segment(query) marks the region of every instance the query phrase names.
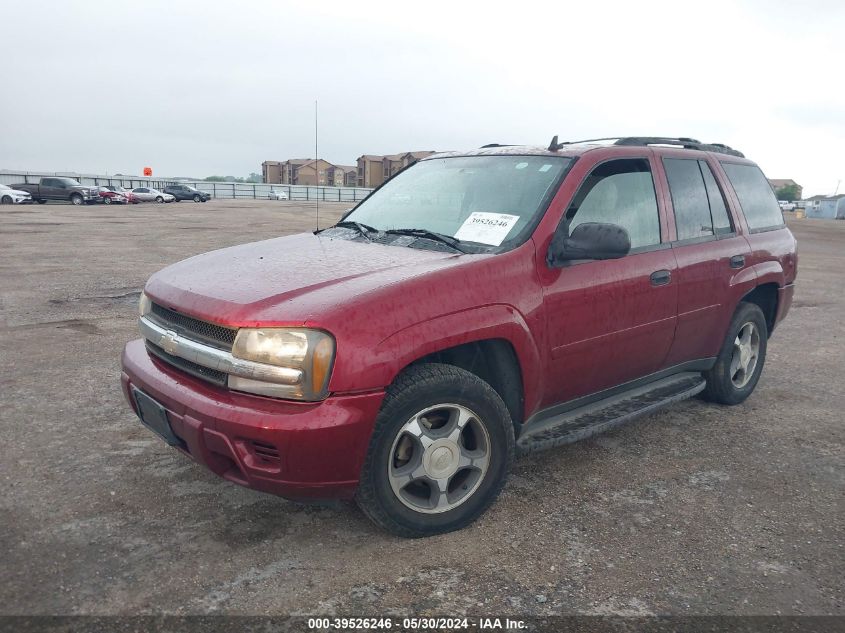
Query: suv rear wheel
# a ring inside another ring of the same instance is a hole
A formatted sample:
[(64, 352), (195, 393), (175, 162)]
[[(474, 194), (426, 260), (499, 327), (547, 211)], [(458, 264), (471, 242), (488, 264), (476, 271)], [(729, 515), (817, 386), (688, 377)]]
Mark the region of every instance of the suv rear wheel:
[(764, 365), (767, 347), (768, 331), (766, 320), (762, 310), (756, 304), (741, 302), (733, 316), (724, 342), (714, 367), (704, 374), (707, 384), (703, 394), (706, 399), (723, 404), (732, 405), (741, 403), (752, 393), (758, 382)]
[(457, 367), (441, 364), (425, 364), (411, 368), (398, 377), (389, 388), (374, 428), (356, 497), (360, 507), (376, 523), (392, 533), (406, 537), (423, 537), (460, 529), (475, 520), (495, 499), (503, 487), (513, 459), (515, 442), (512, 421), (503, 401), (491, 386), (473, 374)]

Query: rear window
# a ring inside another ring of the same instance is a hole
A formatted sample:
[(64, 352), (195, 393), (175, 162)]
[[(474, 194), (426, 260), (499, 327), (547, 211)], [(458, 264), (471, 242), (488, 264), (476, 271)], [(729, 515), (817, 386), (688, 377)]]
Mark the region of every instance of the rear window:
[(778, 228), (784, 225), (783, 215), (770, 184), (757, 166), (723, 162), (722, 165), (735, 191), (749, 227), (752, 231)]
[(729, 234), (732, 230), (726, 207), (719, 188), (707, 163), (703, 160), (664, 158), (664, 165), (670, 189), (677, 228), (678, 240), (684, 240)]

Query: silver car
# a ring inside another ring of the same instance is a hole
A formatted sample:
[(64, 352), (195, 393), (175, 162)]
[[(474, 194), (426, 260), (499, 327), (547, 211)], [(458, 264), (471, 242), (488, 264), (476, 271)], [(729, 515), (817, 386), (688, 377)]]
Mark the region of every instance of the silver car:
[(174, 201), (175, 197), (171, 194), (165, 193), (153, 188), (143, 187), (132, 189), (132, 193), (141, 201), (154, 201), (160, 203), (168, 203)]

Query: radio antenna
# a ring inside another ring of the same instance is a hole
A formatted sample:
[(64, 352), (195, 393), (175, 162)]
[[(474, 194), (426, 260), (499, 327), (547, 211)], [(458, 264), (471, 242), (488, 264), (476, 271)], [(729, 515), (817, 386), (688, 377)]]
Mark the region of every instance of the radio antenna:
[(315, 167), (314, 165), (315, 173), (315, 182), (317, 186), (315, 189), (316, 217), (316, 230), (320, 230), (319, 223), (319, 164), (318, 141), (318, 101), (315, 99)]

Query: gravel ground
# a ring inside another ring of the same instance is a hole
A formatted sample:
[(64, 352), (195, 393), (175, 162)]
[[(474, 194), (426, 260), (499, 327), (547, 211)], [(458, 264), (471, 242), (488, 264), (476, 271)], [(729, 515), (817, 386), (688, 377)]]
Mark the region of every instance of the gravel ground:
[[(768, 363), (756, 393), (742, 406), (726, 408), (691, 400), (592, 440), (518, 460), (501, 499), (475, 524), (460, 532), (423, 540), (401, 540), (377, 530), (353, 505), (304, 506), (241, 488), (218, 478), (171, 449), (140, 425), (123, 400), (119, 386), (119, 355), (124, 342), (136, 337), (137, 294), (149, 275), (169, 263), (215, 248), (313, 228), (313, 209), (287, 202), (215, 201), (210, 203), (77, 208), (66, 205), (3, 207), (0, 216), (0, 354), (5, 369), (0, 379), (0, 539), (0, 609), (7, 614), (239, 613), (244, 614), (577, 614), (844, 614), (843, 430), (845, 353), (845, 221), (789, 220), (800, 244), (799, 282), (793, 311), (770, 342)], [(323, 218), (337, 218), (342, 207), (325, 205)]]

